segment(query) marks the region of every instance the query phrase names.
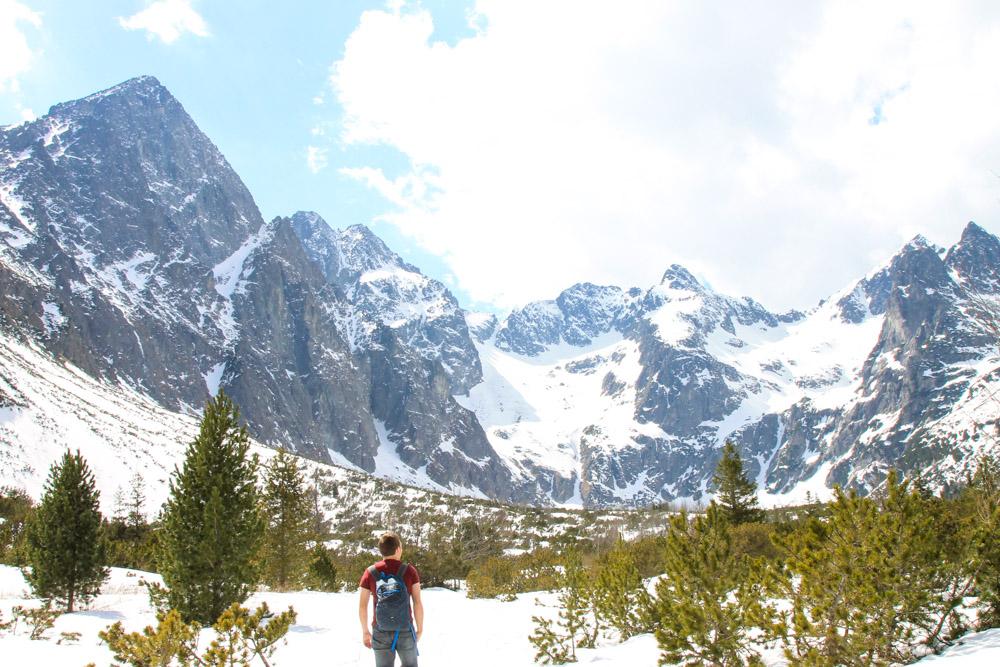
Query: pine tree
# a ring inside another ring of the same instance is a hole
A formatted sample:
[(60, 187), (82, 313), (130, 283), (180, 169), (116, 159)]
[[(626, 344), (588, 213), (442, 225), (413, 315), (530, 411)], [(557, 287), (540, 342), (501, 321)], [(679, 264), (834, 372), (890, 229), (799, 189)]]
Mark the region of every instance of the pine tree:
[(1000, 627), (1000, 458), (984, 457), (979, 462), (976, 469), (958, 500), (968, 507), (965, 512), (969, 516), (965, 530), (964, 541), (968, 546), (968, 554), (965, 560), (965, 569), (970, 573), (981, 607), (976, 626), (981, 630)]
[(67, 451), (61, 460), (51, 467), (42, 501), (29, 522), (26, 534), (28, 558), (31, 569), (24, 574), (37, 597), (64, 603), (66, 611), (72, 613), (78, 602), (85, 602), (99, 593), (102, 584), (109, 574), (105, 566), (105, 546), (101, 537), (102, 516), (99, 510), (99, 496), (93, 475), (80, 453), (71, 454)]
[(649, 609), (651, 600), (638, 569), (633, 548), (619, 538), (612, 550), (600, 558), (595, 585), (595, 608), (603, 626), (615, 630), (618, 634), (618, 638), (624, 641), (637, 634), (651, 631)]
[(664, 577), (657, 583), (652, 612), (656, 626), (655, 635), (661, 651), (660, 664), (709, 665), (724, 667), (759, 663), (760, 659), (751, 647), (750, 633), (771, 613), (764, 603), (761, 569), (757, 562), (735, 553), (732, 546), (728, 523), (721, 507), (712, 502), (705, 513), (691, 521), (685, 513), (672, 517), (667, 542)]
[(770, 594), (790, 601), (790, 607), (775, 627), (785, 647), (786, 656), (792, 664), (827, 665), (860, 665), (908, 663), (914, 659), (918, 642), (937, 647), (943, 634), (956, 619), (953, 613), (956, 602), (948, 584), (952, 568), (946, 553), (952, 548), (935, 504), (898, 481), (895, 474), (890, 472), (882, 498), (863, 497), (837, 489), (826, 520), (811, 518), (790, 534), (777, 540), (781, 549), (783, 566), (779, 576), (773, 577)]
[(536, 661), (545, 664), (563, 664), (577, 661), (576, 648), (594, 648), (599, 631), (595, 613), (594, 591), (590, 573), (585, 569), (577, 552), (571, 551), (564, 554), (564, 568), (560, 576), (558, 603), (559, 610), (557, 620), (534, 616), (535, 629), (529, 639), (536, 649)]
[(160, 572), (168, 589), (168, 601), (186, 620), (211, 625), (231, 604), (244, 601), (259, 577), (255, 562), (259, 553), (264, 526), (259, 509), (259, 496), (256, 484), (257, 458), (248, 456), (249, 441), (246, 429), (240, 426), (238, 408), (221, 391), (216, 398), (207, 402), (198, 436), (187, 448), (183, 468), (175, 471), (170, 483), (170, 496), (163, 511), (160, 559)]
[(126, 501), (127, 516), (126, 517), (128, 526), (137, 534), (146, 523), (144, 509), (146, 500), (145, 491), (145, 482), (141, 475), (137, 471), (130, 480), (129, 489)]
[(716, 500), (730, 525), (739, 525), (745, 523), (764, 521), (764, 514), (758, 505), (756, 484), (747, 477), (742, 460), (734, 444), (728, 441), (724, 445), (722, 456), (718, 464), (712, 481), (716, 488)]
[(305, 483), (302, 468), (293, 456), (281, 449), (266, 468), (263, 496), (263, 511), (267, 525), (264, 540), (264, 580), (276, 590), (284, 591), (301, 582), (309, 562), (308, 543), (313, 536), (310, 493)]
[(18, 566), (26, 565), (25, 556), (25, 533), (29, 518), (35, 509), (34, 503), (31, 497), (23, 490), (10, 487), (0, 487), (0, 563)]

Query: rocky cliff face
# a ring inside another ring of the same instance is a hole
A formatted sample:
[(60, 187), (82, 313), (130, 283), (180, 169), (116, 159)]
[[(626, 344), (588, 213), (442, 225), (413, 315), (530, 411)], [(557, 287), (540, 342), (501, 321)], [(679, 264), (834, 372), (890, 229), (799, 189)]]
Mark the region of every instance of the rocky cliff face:
[(171, 407), (198, 406), (207, 393), (203, 376), (236, 336), (227, 301), (217, 290), (212, 268), (235, 250), (264, 223), (248, 191), (213, 144), (198, 129), (179, 104), (155, 79), (143, 77), (78, 101), (57, 105), (42, 119), (3, 131), (0, 137), (0, 276), (6, 294), (1, 306), (6, 326), (44, 341), (47, 348), (69, 359), (89, 373), (135, 386)]
[[(532, 503), (639, 504), (705, 496), (723, 441), (734, 439), (765, 492), (789, 501), (837, 483), (871, 491), (892, 466), (940, 487), (959, 479), (983, 451), (996, 449), (1000, 267), (1000, 241), (973, 223), (947, 252), (917, 238), (883, 266), (807, 313), (773, 313), (754, 301), (717, 294), (676, 264), (648, 289), (576, 284), (549, 301), (528, 304), (504, 317), (464, 312), (447, 288), (406, 262), (363, 225), (336, 230), (313, 212), (265, 222), (241, 180), (177, 102), (154, 78), (142, 77), (78, 101), (55, 106), (44, 118), (0, 131), (0, 334), (65, 359), (95, 378), (130, 388), (172, 410), (196, 413), (204, 399), (222, 389), (236, 398), (256, 439), (315, 458), (434, 488)], [(21, 399), (15, 381), (0, 381), (0, 408), (16, 407)]]
[(292, 216), (292, 224), (310, 259), (319, 265), (327, 281), (341, 290), (360, 322), (352, 339), (356, 348), (371, 347), (373, 333), (378, 326), (389, 327), (424, 359), (441, 363), (454, 393), (464, 394), (482, 379), (482, 369), (461, 309), (454, 297), (443, 284), (422, 274), (419, 269), (405, 262), (365, 226), (355, 225), (343, 230), (334, 230), (315, 212), (299, 212)]
[(363, 226), (336, 232), (315, 215), (302, 214), (265, 223), (242, 182), (173, 97), (153, 78), (143, 76), (79, 101), (58, 105), (39, 120), (0, 133), (0, 322), (5, 332), (34, 341), (98, 378), (125, 383), (172, 409), (196, 411), (207, 397), (222, 389), (235, 397), (255, 438), (324, 461), (337, 460), (380, 475), (409, 475), (410, 481), (510, 500), (537, 501), (542, 498), (532, 483), (515, 484), (473, 416), (451, 397), (479, 381), (482, 372), (461, 310), (448, 290), (404, 262)]

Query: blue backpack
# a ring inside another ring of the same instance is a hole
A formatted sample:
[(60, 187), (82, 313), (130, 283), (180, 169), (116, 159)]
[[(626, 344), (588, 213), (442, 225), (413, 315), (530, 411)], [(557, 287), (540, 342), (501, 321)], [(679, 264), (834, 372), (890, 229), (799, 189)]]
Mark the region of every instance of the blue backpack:
[(375, 583), (375, 619), (377, 627), (381, 630), (397, 632), (411, 628), (410, 595), (404, 581), (404, 577), (409, 565), (403, 562), (395, 575), (379, 571), (373, 564), (368, 570)]

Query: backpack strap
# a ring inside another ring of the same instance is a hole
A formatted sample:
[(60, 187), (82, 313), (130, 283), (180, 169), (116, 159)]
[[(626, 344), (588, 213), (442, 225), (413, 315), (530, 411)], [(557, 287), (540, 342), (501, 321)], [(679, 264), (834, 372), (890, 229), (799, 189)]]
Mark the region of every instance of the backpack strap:
[(402, 580), (405, 582), (404, 575), (409, 566), (407, 563), (402, 563), (395, 576)]
[(373, 580), (377, 581), (379, 579), (380, 573), (373, 563), (368, 569), (368, 571)]

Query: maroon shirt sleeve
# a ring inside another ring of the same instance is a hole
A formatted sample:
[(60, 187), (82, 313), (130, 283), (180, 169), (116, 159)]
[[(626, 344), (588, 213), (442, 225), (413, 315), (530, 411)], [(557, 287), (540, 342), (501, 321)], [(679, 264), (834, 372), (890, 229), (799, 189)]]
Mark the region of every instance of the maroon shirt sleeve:
[(404, 575), (404, 583), (408, 589), (411, 589), (413, 585), (420, 582), (419, 572), (413, 565), (409, 565)]
[(370, 590), (372, 587), (372, 578), (369, 570), (365, 569), (364, 573), (361, 578), (359, 584), (359, 588), (365, 588)]

